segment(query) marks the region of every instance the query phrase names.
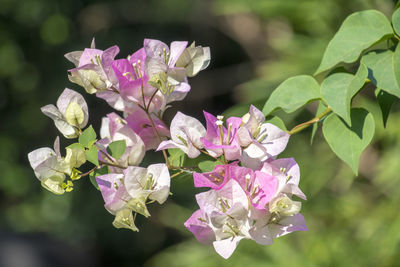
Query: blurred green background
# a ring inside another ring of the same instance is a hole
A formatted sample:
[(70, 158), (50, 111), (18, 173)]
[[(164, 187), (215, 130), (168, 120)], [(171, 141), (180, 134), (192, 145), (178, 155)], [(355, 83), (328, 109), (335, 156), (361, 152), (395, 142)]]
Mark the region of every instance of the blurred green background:
[[(0, 267), (89, 266), (306, 266), (400, 266), (400, 117), (398, 102), (394, 107), (385, 130), (382, 126), (379, 111), (373, 99), (373, 88), (366, 89), (354, 102), (367, 106), (377, 119), (377, 129), (374, 141), (363, 154), (360, 163), (360, 177), (354, 177), (349, 167), (340, 162), (325, 143), (319, 129), (314, 145), (310, 145), (310, 129), (292, 137), (283, 156), (294, 157), (300, 165), (302, 176), (300, 186), (308, 197), (302, 208), (310, 231), (296, 233), (280, 238), (271, 246), (260, 246), (251, 241), (242, 241), (231, 258), (225, 261), (209, 247), (199, 244), (182, 224), (196, 208), (192, 179), (174, 180), (171, 185), (173, 194), (164, 205), (150, 205), (151, 218), (147, 220), (138, 218), (139, 233), (114, 229), (111, 224), (113, 217), (104, 209), (101, 195), (86, 179), (79, 180), (73, 192), (57, 197), (42, 189), (28, 163), (27, 153), (39, 147), (51, 146), (58, 133), (51, 120), (40, 113), (40, 106), (54, 102), (65, 87), (84, 91), (67, 80), (67, 70), (73, 67), (63, 56), (67, 52), (82, 49), (90, 44), (92, 37), (96, 37), (97, 47), (101, 49), (117, 44), (121, 49), (120, 57), (124, 57), (141, 47), (144, 37), (158, 39), (168, 42), (175, 40), (195, 40), (198, 44), (211, 47), (212, 61), (210, 67), (191, 80), (192, 90), (186, 99), (167, 111), (166, 117), (169, 121), (178, 109), (203, 121), (201, 114), (203, 109), (216, 114), (221, 113), (233, 105), (226, 113), (240, 115), (247, 111), (251, 102), (261, 108), (271, 91), (286, 78), (300, 74), (311, 74), (316, 70), (326, 45), (346, 16), (353, 12), (373, 8), (378, 9), (390, 17), (395, 1), (389, 0), (164, 0), (71, 1), (67, 0), (0, 0)], [(85, 94), (90, 110), (90, 122), (99, 130), (101, 117), (112, 110), (103, 101)], [(317, 107), (311, 105), (299, 112), (288, 115), (280, 113), (289, 128), (310, 118)]]

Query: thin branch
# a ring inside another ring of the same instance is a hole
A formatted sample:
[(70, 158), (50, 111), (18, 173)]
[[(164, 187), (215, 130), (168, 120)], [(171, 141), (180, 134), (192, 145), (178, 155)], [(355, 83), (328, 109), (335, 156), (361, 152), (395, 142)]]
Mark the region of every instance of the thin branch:
[(110, 166), (119, 168), (124, 169), (128, 168), (127, 167), (119, 165), (120, 164), (116, 164), (102, 161), (99, 160), (100, 165), (101, 164)]
[(329, 106), (326, 110), (319, 115), (312, 119), (306, 122), (300, 124), (291, 129), (288, 133), (291, 135), (292, 135), (299, 132), (313, 124), (318, 122), (323, 118), (332, 112), (331, 106), (330, 108)]
[(84, 173), (79, 176), (82, 177), (86, 176), (90, 174), (98, 168), (96, 165), (95, 167), (90, 170), (89, 171)]

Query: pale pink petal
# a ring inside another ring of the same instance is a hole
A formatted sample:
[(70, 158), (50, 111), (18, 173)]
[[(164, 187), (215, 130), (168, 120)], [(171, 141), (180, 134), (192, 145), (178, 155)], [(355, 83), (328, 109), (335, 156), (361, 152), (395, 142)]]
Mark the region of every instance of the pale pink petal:
[(214, 240), (215, 242), (215, 235), (210, 226), (204, 221), (208, 221), (208, 217), (203, 211), (199, 209), (200, 210), (195, 211), (191, 216), (184, 224), (184, 225), (188, 230), (192, 232), (195, 237), (199, 242), (207, 245), (211, 245)]

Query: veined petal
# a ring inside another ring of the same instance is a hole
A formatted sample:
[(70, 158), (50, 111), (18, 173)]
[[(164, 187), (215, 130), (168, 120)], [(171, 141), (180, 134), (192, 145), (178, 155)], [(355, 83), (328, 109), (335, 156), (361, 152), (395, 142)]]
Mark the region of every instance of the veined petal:
[(208, 224), (209, 224), (207, 215), (203, 210), (199, 209), (199, 210), (195, 211), (191, 216), (184, 224), (184, 225), (188, 230), (192, 232), (195, 237), (199, 242), (207, 245), (211, 245), (214, 240), (215, 242), (215, 235), (212, 229)]
[(171, 43), (170, 48), (170, 53), (168, 65), (171, 67), (174, 67), (178, 59), (182, 53), (185, 49), (188, 43), (187, 41), (175, 41)]
[(236, 248), (238, 244), (244, 237), (242, 236), (236, 236), (232, 238), (227, 238), (222, 240), (216, 241), (213, 242), (214, 249), (215, 249), (217, 253), (223, 257), (224, 259), (228, 259), (232, 254)]

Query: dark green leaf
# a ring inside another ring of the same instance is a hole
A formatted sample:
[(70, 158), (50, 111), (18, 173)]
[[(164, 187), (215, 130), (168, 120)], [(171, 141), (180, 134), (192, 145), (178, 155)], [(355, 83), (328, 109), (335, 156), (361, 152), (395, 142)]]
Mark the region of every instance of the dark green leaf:
[(79, 143), (86, 147), (89, 147), (91, 143), (92, 145), (94, 140), (95, 141), (97, 136), (92, 126), (91, 125), (86, 129), (85, 129), (79, 137), (78, 142), (79, 140)]
[(113, 142), (112, 142), (108, 145), (107, 150), (107, 151), (113, 158), (118, 159), (122, 156), (126, 149), (126, 141), (124, 140), (118, 140)]
[(198, 164), (199, 169), (203, 172), (209, 172), (213, 170), (216, 165), (218, 165), (218, 163), (219, 162), (215, 161), (205, 160), (207, 161), (203, 161)]
[(368, 75), (368, 71), (366, 67), (362, 64), (361, 64), (356, 74), (354, 75), (347, 73), (335, 73), (329, 76), (322, 82), (321, 87), (321, 94), (333, 111), (335, 113), (341, 117), (351, 126), (350, 111), (351, 101), (353, 97), (362, 87), (365, 83), (366, 79)]
[(320, 86), (313, 77), (306, 75), (300, 75), (302, 76), (297, 76), (287, 79), (274, 90), (264, 106), (263, 111), (264, 115), (269, 115), (273, 111), (281, 107), (285, 112), (290, 113), (296, 110), (302, 106), (314, 100), (321, 98), (320, 93)]
[(98, 150), (96, 146), (93, 146), (89, 148), (88, 151), (85, 152), (86, 158), (88, 161), (96, 165), (97, 166), (99, 165), (98, 158)]
[(336, 154), (341, 159), (350, 166), (354, 173), (358, 176), (358, 167), (359, 159), (363, 150), (368, 146), (374, 136), (375, 126), (373, 115), (366, 110), (361, 108), (353, 108), (351, 111), (352, 126), (350, 127), (341, 119), (337, 115), (333, 114), (330, 115), (324, 120), (322, 130), (325, 138), (331, 148)]
[(384, 127), (386, 127), (387, 120), (392, 106), (394, 102), (398, 99), (397, 97), (390, 94), (386, 92), (379, 89), (376, 89), (375, 94), (382, 113), (382, 116)]
[(350, 63), (355, 62), (363, 51), (384, 38), (393, 34), (392, 28), (390, 23), (384, 14), (375, 10), (368, 10), (354, 13), (347, 17), (338, 31), (328, 45), (326, 49), (321, 63), (315, 74), (318, 74), (331, 68), (341, 62)]

